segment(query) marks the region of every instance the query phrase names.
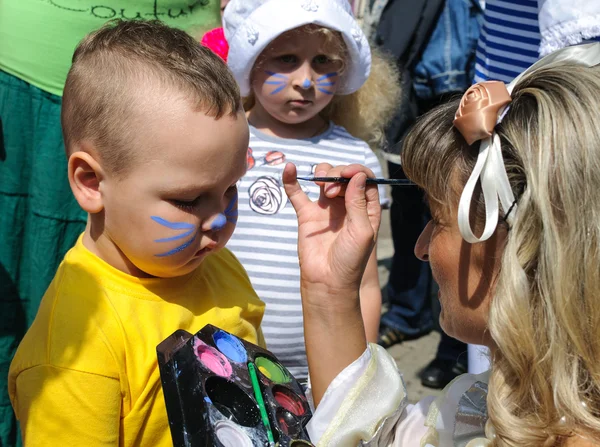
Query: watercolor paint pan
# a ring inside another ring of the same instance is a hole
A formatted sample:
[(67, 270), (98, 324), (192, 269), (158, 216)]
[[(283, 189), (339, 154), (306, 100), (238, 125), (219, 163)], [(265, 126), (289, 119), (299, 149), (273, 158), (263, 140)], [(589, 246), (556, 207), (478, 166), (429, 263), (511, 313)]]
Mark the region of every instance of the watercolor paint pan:
[[(268, 351), (211, 325), (207, 325), (194, 335), (182, 330), (177, 331), (157, 346), (157, 353), (166, 407), (174, 446), (261, 447), (273, 446), (292, 447), (311, 446), (305, 427), (312, 415), (302, 388), (289, 371)], [(248, 363), (252, 363), (251, 369), (256, 372), (254, 386)], [(264, 402), (262, 410), (257, 397)], [(260, 396), (255, 396), (258, 388)]]

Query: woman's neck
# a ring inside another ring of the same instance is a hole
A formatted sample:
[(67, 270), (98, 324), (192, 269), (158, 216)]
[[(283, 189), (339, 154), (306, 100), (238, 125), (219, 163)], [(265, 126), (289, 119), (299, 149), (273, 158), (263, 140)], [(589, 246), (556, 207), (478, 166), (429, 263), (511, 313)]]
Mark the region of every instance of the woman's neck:
[(263, 108), (257, 103), (251, 110), (247, 112), (247, 117), (250, 124), (260, 131), (273, 136), (289, 139), (305, 139), (314, 137), (326, 131), (329, 123), (318, 115), (316, 115), (304, 122), (291, 124), (280, 121), (273, 117)]

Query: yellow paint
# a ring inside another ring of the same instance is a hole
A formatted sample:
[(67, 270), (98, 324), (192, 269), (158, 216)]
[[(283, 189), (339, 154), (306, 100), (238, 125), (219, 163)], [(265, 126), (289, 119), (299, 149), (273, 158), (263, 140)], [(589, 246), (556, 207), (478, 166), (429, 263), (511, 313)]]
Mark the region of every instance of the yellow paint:
[(272, 377), (270, 373), (267, 369), (262, 366), (258, 366), (259, 371), (265, 376), (270, 379), (272, 378)]

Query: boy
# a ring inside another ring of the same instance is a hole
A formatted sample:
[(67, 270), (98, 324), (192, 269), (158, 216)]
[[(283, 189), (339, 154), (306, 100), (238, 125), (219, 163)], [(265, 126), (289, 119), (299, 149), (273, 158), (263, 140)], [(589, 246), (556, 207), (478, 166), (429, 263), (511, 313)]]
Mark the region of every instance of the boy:
[(156, 346), (178, 328), (194, 333), (209, 322), (254, 343), (264, 344), (259, 327), (264, 307), (255, 294), (243, 268), (228, 250), (220, 250), (231, 236), (237, 219), (237, 181), (246, 171), (248, 129), (235, 80), (222, 61), (183, 32), (155, 22), (114, 22), (85, 38), (76, 49), (64, 92), (62, 120), (71, 189), (80, 206), (89, 214), (85, 232), (64, 259), (44, 297), (34, 323), (23, 340), (12, 363), (9, 378), (10, 397), (27, 445), (131, 445), (172, 446), (156, 357)]

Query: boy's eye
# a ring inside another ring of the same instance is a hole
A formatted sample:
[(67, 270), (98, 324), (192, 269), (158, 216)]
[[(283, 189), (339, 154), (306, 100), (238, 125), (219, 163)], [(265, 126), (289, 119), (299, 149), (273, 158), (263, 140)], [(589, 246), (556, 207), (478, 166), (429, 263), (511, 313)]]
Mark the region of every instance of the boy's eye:
[(313, 58), (313, 62), (317, 64), (325, 64), (331, 62), (331, 59), (325, 55), (318, 55)]
[(198, 204), (200, 200), (200, 197), (190, 201), (182, 200), (171, 200), (171, 201), (175, 206), (184, 210), (193, 210)]
[(297, 61), (297, 57), (293, 55), (289, 54), (290, 55), (283, 55), (278, 57), (279, 61), (283, 63), (290, 64), (296, 63)]

